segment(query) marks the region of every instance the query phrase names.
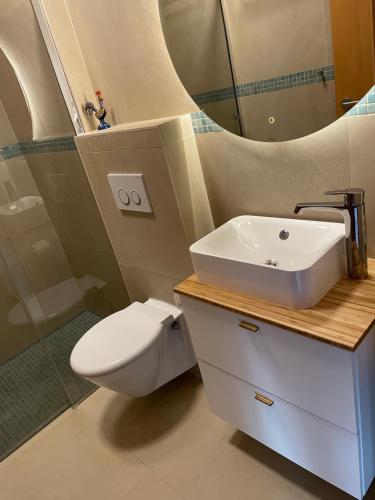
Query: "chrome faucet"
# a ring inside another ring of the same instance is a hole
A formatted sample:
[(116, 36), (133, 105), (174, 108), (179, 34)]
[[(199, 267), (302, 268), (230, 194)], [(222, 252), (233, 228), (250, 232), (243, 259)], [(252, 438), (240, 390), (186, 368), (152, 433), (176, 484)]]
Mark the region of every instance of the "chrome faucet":
[(324, 195), (344, 195), (344, 202), (324, 202), (298, 203), (295, 208), (294, 213), (296, 214), (301, 213), (306, 210), (337, 210), (341, 212), (345, 220), (346, 232), (346, 244), (347, 266), (348, 276), (353, 279), (365, 279), (368, 275), (367, 252), (367, 239), (366, 228), (365, 205), (364, 201), (365, 191), (359, 187), (332, 191), (326, 191)]

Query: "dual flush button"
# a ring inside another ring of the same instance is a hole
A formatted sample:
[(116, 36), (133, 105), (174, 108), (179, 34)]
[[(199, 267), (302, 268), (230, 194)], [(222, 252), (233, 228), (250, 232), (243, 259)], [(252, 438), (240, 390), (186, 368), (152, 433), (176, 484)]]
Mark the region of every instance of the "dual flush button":
[(143, 174), (134, 174), (112, 173), (107, 176), (114, 200), (118, 209), (122, 211), (130, 211), (137, 212), (152, 213), (152, 208), (145, 181)]
[(119, 198), (124, 205), (129, 206), (132, 201), (135, 205), (140, 205), (141, 203), (141, 198), (137, 191), (133, 190), (130, 192), (130, 196), (129, 194), (125, 189), (121, 188), (118, 193)]

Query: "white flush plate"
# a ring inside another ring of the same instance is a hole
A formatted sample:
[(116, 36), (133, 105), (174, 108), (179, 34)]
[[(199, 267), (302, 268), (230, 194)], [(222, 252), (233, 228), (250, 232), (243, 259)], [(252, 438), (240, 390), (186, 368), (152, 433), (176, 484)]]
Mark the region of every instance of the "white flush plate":
[(145, 183), (143, 174), (108, 174), (108, 179), (117, 207), (121, 210), (134, 211), (147, 213), (151, 213), (153, 212)]

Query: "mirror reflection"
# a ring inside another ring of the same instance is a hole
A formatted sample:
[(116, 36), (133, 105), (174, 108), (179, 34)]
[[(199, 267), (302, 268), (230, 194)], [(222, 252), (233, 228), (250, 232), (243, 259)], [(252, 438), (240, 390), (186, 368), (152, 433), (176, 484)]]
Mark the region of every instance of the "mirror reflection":
[(370, 0), (241, 0), (160, 0), (160, 9), (166, 42), (174, 65), (185, 87), (199, 107), (220, 126), (236, 134), (258, 141), (287, 141), (308, 135), (325, 127), (347, 112), (364, 96), (374, 83), (374, 41)]

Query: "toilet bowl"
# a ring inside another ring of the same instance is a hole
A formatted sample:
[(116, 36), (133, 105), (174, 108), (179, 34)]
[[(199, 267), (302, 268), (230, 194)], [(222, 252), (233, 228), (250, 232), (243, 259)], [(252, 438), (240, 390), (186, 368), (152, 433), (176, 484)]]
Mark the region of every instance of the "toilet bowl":
[(74, 372), (94, 383), (120, 393), (124, 393), (136, 397), (146, 396), (161, 386), (194, 366), (196, 361), (185, 319), (181, 311), (173, 305), (154, 299), (149, 299), (145, 303), (135, 302), (125, 309), (115, 313), (104, 319), (91, 328), (77, 343), (71, 354), (70, 363)]

